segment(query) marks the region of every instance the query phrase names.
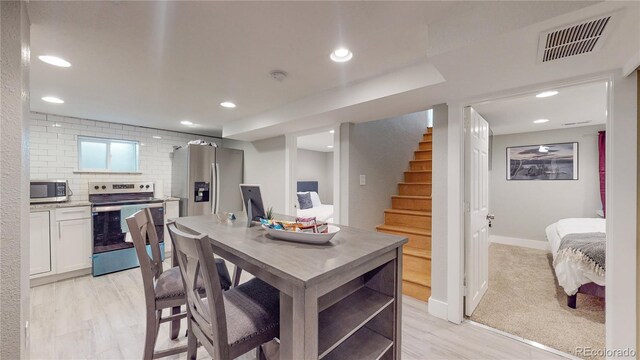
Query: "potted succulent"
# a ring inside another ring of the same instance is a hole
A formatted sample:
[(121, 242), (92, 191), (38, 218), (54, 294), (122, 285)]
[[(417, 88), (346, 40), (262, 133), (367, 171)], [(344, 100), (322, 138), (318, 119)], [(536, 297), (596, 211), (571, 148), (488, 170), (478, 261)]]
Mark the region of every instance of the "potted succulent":
[(267, 220), (273, 220), (273, 208), (271, 207), (269, 207), (266, 212), (265, 216)]

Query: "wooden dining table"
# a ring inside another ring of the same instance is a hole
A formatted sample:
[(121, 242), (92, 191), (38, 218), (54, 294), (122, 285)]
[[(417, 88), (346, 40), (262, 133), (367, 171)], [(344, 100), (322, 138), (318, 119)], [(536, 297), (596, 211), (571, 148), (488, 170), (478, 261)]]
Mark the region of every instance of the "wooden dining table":
[(266, 282), (280, 291), (280, 359), (400, 359), (401, 343), (402, 246), (407, 242), (406, 238), (343, 226), (329, 243), (317, 245), (279, 240), (272, 237), (259, 225), (247, 227), (246, 215), (238, 214), (237, 219), (232, 221), (221, 215), (210, 215), (176, 218), (178, 228), (207, 235), (215, 255), (219, 256)]

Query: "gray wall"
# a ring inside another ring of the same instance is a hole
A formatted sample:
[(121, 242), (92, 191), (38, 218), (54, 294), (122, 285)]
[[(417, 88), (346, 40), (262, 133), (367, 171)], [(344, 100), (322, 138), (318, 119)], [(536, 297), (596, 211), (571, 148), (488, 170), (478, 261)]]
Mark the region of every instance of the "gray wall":
[(431, 300), (433, 299), (446, 302), (447, 296), (447, 290), (446, 277), (440, 276), (434, 276), (434, 274), (446, 274), (447, 268), (447, 213), (448, 209), (447, 202), (447, 149), (448, 107), (445, 103), (433, 107), (433, 138), (432, 195), (432, 265)]
[(325, 160), (325, 169), (327, 176), (328, 180), (326, 186), (326, 190), (324, 198), (321, 195), (321, 199), (323, 203), (330, 204), (334, 204), (334, 173), (333, 169), (334, 165), (334, 153), (333, 152), (329, 153), (326, 153)]
[(320, 199), (323, 204), (333, 204), (333, 152), (326, 152), (314, 151), (303, 149), (298, 149), (297, 153), (296, 176), (296, 181), (318, 181), (318, 191)]
[[(341, 173), (341, 189), (348, 189), (348, 194), (343, 194), (348, 200), (348, 217), (349, 225), (363, 229), (374, 230), (376, 226), (383, 223), (384, 215), (384, 210), (391, 207), (391, 196), (398, 193), (397, 184), (403, 180), (403, 172), (407, 170), (420, 141), (427, 126), (427, 111), (418, 112), (388, 119), (356, 124), (344, 124), (341, 128), (341, 153), (348, 145), (348, 173)], [(359, 185), (359, 175), (366, 175), (366, 186)], [(348, 133), (348, 140), (343, 137), (343, 132)]]
[(28, 53), (30, 32), (28, 15), (25, 3), (16, 1), (1, 1), (0, 6), (0, 39), (1, 79), (0, 96), (1, 100), (0, 113), (0, 196), (2, 200), (0, 212), (0, 325), (0, 358), (5, 359), (29, 358), (28, 350), (25, 345), (24, 323), (29, 320), (30, 305), (29, 300), (29, 173), (28, 126), (29, 104), (29, 58)]
[(284, 201), (285, 195), (285, 136), (276, 137), (252, 142), (248, 142), (228, 139), (223, 139), (223, 147), (238, 149), (244, 150), (244, 182), (252, 184), (260, 184), (265, 210), (269, 207), (273, 207), (274, 211), (278, 213), (285, 213), (285, 205)]
[[(492, 169), (490, 173), (490, 191), (489, 208), (496, 218), (493, 222), (491, 234), (523, 239), (546, 241), (545, 228), (559, 219), (573, 217), (597, 217), (595, 211), (601, 209), (599, 188), (597, 132), (605, 129), (604, 125), (496, 136), (493, 139)], [(506, 148), (511, 146), (530, 145), (563, 142), (579, 142), (578, 180), (536, 181), (506, 181)]]

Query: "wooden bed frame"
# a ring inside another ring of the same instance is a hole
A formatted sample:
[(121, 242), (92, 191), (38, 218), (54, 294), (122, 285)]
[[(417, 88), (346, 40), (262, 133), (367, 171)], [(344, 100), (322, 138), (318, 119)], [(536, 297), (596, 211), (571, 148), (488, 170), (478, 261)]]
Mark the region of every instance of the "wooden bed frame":
[(571, 296), (567, 296), (567, 306), (573, 309), (576, 309), (577, 296), (579, 292), (580, 293), (599, 297), (605, 299), (605, 286), (601, 286), (592, 282), (583, 285), (579, 288), (577, 293)]

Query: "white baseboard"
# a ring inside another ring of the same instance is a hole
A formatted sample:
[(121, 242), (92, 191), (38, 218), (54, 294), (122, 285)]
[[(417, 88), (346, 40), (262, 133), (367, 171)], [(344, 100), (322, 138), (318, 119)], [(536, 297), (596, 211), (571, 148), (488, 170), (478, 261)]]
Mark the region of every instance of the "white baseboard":
[(504, 236), (494, 235), (489, 235), (489, 243), (496, 243), (508, 245), (517, 246), (535, 249), (542, 250), (550, 251), (550, 244), (546, 241), (534, 240), (517, 238)]
[(448, 303), (430, 297), (428, 301), (428, 313), (436, 317), (444, 320), (448, 320)]
[(59, 274), (45, 275), (37, 275), (30, 278), (30, 287), (33, 287), (52, 283), (60, 281), (66, 280), (77, 277), (89, 275), (92, 273), (92, 268), (86, 268), (84, 269), (76, 270)]

